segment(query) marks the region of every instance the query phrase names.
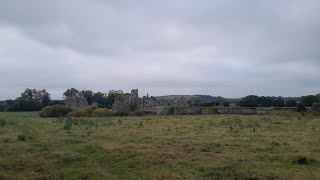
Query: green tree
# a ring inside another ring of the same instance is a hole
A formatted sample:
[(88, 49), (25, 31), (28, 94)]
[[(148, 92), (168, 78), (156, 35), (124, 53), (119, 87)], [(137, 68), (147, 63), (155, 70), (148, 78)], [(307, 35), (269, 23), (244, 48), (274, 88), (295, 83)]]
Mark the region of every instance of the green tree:
[(20, 97), (16, 99), (14, 105), (14, 111), (40, 111), (42, 109), (43, 105), (37, 100), (33, 99), (29, 99), (21, 97)]
[(94, 95), (93, 91), (89, 90), (82, 90), (79, 94), (81, 98), (83, 98), (87, 99), (88, 104), (91, 105), (92, 105), (93, 101), (93, 93)]
[(313, 104), (313, 103), (318, 102), (318, 97), (313, 95), (307, 95), (309, 96), (304, 96), (301, 98), (301, 102), (304, 103), (307, 107), (311, 107)]
[(67, 98), (79, 98), (80, 97), (80, 93), (79, 90), (78, 90), (74, 88), (70, 88), (72, 89), (68, 89), (62, 94)]
[(108, 93), (108, 95), (106, 101), (106, 107), (110, 109), (111, 109), (113, 104), (115, 103), (115, 99), (118, 98), (122, 98), (123, 96), (123, 91), (119, 90), (115, 91), (116, 90), (110, 90)]
[(281, 98), (277, 98), (273, 100), (273, 107), (284, 107), (285, 103), (285, 101)]
[(51, 101), (51, 98), (49, 93), (45, 94), (44, 94), (41, 100), (41, 101), (43, 107), (48, 106), (48, 105)]
[(257, 107), (258, 105), (258, 99), (259, 97), (255, 95), (250, 95), (245, 97), (240, 101), (240, 105), (243, 107)]
[[(50, 94), (44, 89), (40, 90), (35, 89), (31, 89), (27, 88), (23, 93), (20, 94), (22, 95), (18, 98), (16, 100), (20, 107), (18, 109), (21, 111), (25, 110), (26, 111), (31, 111), (33, 108), (36, 112), (39, 109), (38, 106), (41, 105), (41, 107), (47, 106), (48, 104), (51, 100)], [(31, 106), (29, 107), (24, 107), (26, 106)]]
[(99, 92), (95, 92), (97, 93), (94, 93), (92, 97), (93, 103), (96, 103), (99, 107), (103, 107), (103, 108), (107, 107), (107, 98), (105, 93)]
[(297, 103), (295, 99), (291, 98), (287, 100), (285, 104), (286, 107), (296, 107), (297, 105)]
[(271, 107), (272, 105), (272, 99), (273, 98), (269, 97), (262, 96), (258, 98), (258, 103), (260, 107)]

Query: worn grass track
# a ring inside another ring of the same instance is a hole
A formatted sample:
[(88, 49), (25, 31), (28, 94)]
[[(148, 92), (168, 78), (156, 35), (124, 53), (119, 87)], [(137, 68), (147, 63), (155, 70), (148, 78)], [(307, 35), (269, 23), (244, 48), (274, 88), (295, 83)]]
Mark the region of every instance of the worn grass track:
[(320, 116), (308, 114), (304, 116), (291, 112), (284, 112), (270, 115), (222, 115), (200, 116), (156, 116), (97, 118), (41, 119), (33, 118), (34, 113), (0, 113), (0, 179), (157, 179), (320, 179)]

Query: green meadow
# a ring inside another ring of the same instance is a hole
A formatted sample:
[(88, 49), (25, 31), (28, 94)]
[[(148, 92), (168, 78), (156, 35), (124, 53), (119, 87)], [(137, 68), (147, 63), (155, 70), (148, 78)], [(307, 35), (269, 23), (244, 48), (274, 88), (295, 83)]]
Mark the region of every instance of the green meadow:
[(320, 116), (308, 113), (303, 115), (293, 112), (281, 112), (262, 115), (249, 115), (157, 116), (126, 117), (88, 118), (36, 118), (36, 113), (0, 113), (0, 179), (320, 179)]

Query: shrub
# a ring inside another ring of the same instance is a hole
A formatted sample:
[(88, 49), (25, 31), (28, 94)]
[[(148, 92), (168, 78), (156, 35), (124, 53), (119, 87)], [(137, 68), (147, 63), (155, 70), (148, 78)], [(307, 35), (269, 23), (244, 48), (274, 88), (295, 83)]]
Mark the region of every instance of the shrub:
[(93, 113), (95, 109), (98, 109), (98, 106), (94, 105), (90, 105), (92, 106), (84, 107), (86, 108), (76, 109), (68, 113), (67, 116), (72, 117), (90, 117), (92, 113)]
[(56, 117), (65, 116), (70, 112), (73, 110), (69, 107), (62, 105), (54, 105), (52, 106), (48, 106), (42, 109), (42, 111), (40, 113), (40, 117)]
[(300, 102), (297, 104), (297, 110), (298, 112), (302, 112), (306, 110), (306, 107), (304, 103)]
[(92, 113), (91, 116), (94, 117), (106, 117), (111, 116), (111, 114), (109, 110), (104, 108), (97, 108), (99, 109), (95, 109)]
[(295, 99), (291, 98), (292, 99), (288, 99), (285, 104), (286, 107), (296, 107), (297, 104)]

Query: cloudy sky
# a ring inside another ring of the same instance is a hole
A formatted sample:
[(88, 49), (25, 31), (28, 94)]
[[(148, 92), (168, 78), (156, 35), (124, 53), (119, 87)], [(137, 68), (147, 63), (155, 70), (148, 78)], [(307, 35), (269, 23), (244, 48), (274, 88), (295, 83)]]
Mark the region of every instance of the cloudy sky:
[(15, 98), (26, 88), (48, 89), (53, 98), (62, 98), (62, 94), (67, 88), (88, 89), (105, 92), (111, 89), (122, 89), (126, 91), (139, 87), (140, 95), (144, 95), (148, 92), (152, 95), (181, 94), (199, 94), (220, 95), (226, 97), (240, 97), (250, 94), (284, 96), (297, 96), (320, 93), (320, 1), (316, 0), (166, 0), (32, 0), (25, 1), (16, 0), (0, 0), (0, 99)]

